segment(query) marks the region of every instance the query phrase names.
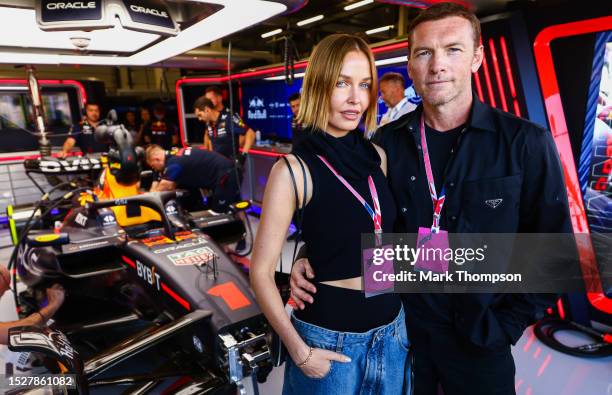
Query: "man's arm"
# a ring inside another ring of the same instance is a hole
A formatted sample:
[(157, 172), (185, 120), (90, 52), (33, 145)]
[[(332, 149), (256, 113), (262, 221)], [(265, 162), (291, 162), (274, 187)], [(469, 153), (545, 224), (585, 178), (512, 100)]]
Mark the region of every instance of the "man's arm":
[(204, 147), (206, 150), (213, 151), (212, 141), (211, 140), (207, 132), (205, 130), (204, 132), (204, 140), (203, 138)]
[(172, 181), (164, 179), (160, 180), (162, 181), (157, 182), (153, 182), (153, 183), (150, 190), (151, 192), (172, 191), (176, 189), (176, 183)]
[(244, 143), (241, 143), (243, 153), (248, 153), (255, 141), (256, 136), (254, 131), (252, 130), (254, 129), (249, 128), (246, 132), (244, 138)]

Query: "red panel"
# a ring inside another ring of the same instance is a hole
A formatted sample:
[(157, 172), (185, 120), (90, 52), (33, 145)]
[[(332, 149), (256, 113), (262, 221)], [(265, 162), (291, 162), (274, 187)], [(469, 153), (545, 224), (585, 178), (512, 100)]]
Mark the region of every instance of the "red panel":
[(588, 300), (596, 309), (612, 315), (612, 299), (606, 297), (602, 291), (602, 286), (595, 260), (595, 255), (589, 236), (589, 229), (574, 160), (566, 122), (561, 101), (557, 78), (551, 53), (550, 44), (555, 39), (610, 30), (612, 29), (612, 16), (591, 19), (552, 26), (543, 29), (537, 36), (534, 43), (534, 53), (549, 124), (562, 161), (574, 231), (579, 249), (582, 272), (586, 283)]
[(490, 103), (493, 107), (497, 107), (494, 95), (493, 93), (488, 64), (486, 53), (486, 52), (483, 58), (483, 67), (486, 85)]
[(489, 38), (489, 44), (493, 65), (496, 77), (496, 80), (499, 94), (501, 99), (502, 109), (507, 112), (508, 110), (505, 91), (504, 89), (500, 71), (499, 64), (495, 47), (494, 40)]
[(472, 74), (475, 82), (476, 87), (478, 96), (480, 100), (480, 101), (484, 101), (484, 98), (481, 84), (479, 74), (478, 72)]
[(510, 64), (507, 49), (505, 38), (503, 35), (500, 39), (500, 44), (507, 76), (508, 76), (508, 80), (510, 88), (511, 97), (516, 98), (516, 92), (513, 73)]

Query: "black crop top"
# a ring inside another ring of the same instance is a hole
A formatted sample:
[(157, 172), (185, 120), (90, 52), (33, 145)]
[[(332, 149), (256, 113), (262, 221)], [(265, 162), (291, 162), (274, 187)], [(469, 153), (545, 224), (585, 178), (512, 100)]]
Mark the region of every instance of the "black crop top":
[(371, 217), (363, 206), (351, 192), (346, 188), (316, 155), (322, 155), (372, 207), (374, 207), (368, 184), (368, 175), (372, 175), (378, 195), (381, 208), (383, 232), (392, 232), (396, 213), (395, 204), (385, 176), (380, 168), (380, 158), (373, 145), (362, 136), (360, 131), (353, 131), (338, 139), (324, 132), (312, 132), (294, 152), (307, 164), (313, 183), (312, 198), (304, 209), (304, 216), (302, 228), (302, 238), (308, 247), (308, 258), (316, 274), (316, 281), (333, 281), (361, 276), (361, 233), (374, 233), (374, 225)]

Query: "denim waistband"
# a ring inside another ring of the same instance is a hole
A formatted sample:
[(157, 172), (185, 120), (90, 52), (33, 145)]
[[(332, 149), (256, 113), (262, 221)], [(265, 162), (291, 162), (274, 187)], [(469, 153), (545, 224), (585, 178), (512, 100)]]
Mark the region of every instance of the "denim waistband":
[(318, 342), (334, 346), (341, 340), (343, 344), (369, 344), (375, 338), (380, 338), (387, 335), (392, 335), (403, 328), (405, 324), (404, 310), (401, 306), (398, 314), (394, 320), (389, 323), (372, 329), (365, 332), (342, 332), (330, 330), (322, 327), (305, 322), (292, 315), (292, 322), (297, 331), (303, 336), (309, 338), (316, 338)]

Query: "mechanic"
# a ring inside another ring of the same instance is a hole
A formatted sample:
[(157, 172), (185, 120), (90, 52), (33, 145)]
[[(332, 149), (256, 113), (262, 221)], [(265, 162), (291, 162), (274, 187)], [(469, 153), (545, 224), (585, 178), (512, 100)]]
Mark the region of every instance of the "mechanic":
[[(37, 326), (46, 325), (46, 323), (58, 310), (64, 302), (65, 294), (63, 287), (58, 284), (55, 284), (46, 290), (46, 294), (48, 303), (38, 311), (20, 320), (8, 322), (0, 322), (0, 344), (6, 345), (8, 342), (8, 330), (13, 327), (24, 326)], [(0, 297), (10, 288), (10, 275), (9, 271), (4, 265), (0, 265)]]
[(298, 116), (301, 100), (301, 93), (297, 92), (289, 96), (288, 100), (292, 114), (291, 128), (292, 136), (292, 147), (296, 147), (304, 138), (307, 134), (302, 125), (298, 120)]
[(386, 113), (382, 117), (379, 126), (382, 126), (399, 118), (403, 115), (416, 109), (416, 105), (410, 102), (405, 95), (405, 79), (401, 74), (393, 72), (388, 72), (383, 75), (380, 80), (380, 86), (381, 98), (385, 103), (388, 109)]
[[(206, 149), (213, 150), (224, 155), (229, 158), (237, 158), (242, 165), (248, 153), (255, 141), (255, 132), (245, 124), (239, 115), (235, 113), (233, 115), (233, 123), (234, 143), (232, 143), (228, 122), (229, 112), (223, 103), (223, 97), (219, 88), (215, 86), (207, 87), (204, 97), (212, 103), (211, 109), (215, 111), (215, 115), (198, 116), (198, 113), (204, 112), (203, 97), (199, 98), (194, 104), (194, 108), (199, 120), (207, 123), (206, 132), (204, 135), (204, 144)], [(242, 148), (242, 157), (238, 156), (238, 147)]]
[[(419, 14), (412, 22), (408, 32), (409, 43), (408, 71), (423, 102), (416, 110), (380, 128), (372, 140), (387, 152), (389, 182), (398, 206), (397, 233), (476, 233), (572, 233), (572, 228), (563, 173), (555, 143), (550, 132), (530, 122), (493, 108), (479, 100), (472, 91), (472, 74), (478, 71), (483, 59), (483, 47), (480, 43), (480, 22), (472, 12), (455, 3), (437, 3)], [(402, 294), (406, 315), (407, 329), (412, 346), (415, 395), (436, 395), (440, 384), (446, 395), (515, 395), (515, 366), (511, 350), (528, 326), (556, 301), (557, 295), (528, 293), (514, 294), (470, 293), (451, 294)], [(300, 308), (314, 299), (304, 291), (316, 292), (314, 285), (306, 282), (302, 273), (312, 280), (316, 274), (304, 260), (298, 260), (292, 272), (292, 296)]]
[(159, 145), (150, 145), (146, 150), (145, 155), (147, 163), (152, 169), (161, 174), (161, 180), (153, 183), (150, 191), (166, 191), (178, 188), (187, 189), (206, 189), (212, 191), (212, 210), (219, 212), (227, 212), (229, 205), (241, 200), (237, 178), (232, 161), (220, 154), (202, 149), (188, 147), (182, 149), (175, 155), (168, 154)]
[(167, 118), (167, 112), (165, 107), (162, 103), (158, 103), (154, 106), (153, 113), (153, 119), (144, 126), (142, 136), (145, 144), (155, 144), (160, 146), (169, 151), (173, 147), (178, 146), (179, 140), (177, 126)]
[(95, 128), (107, 121), (100, 120), (100, 108), (99, 104), (92, 102), (88, 102), (85, 106), (85, 116), (78, 126), (71, 131), (71, 135), (64, 142), (62, 150), (59, 155), (61, 158), (65, 158), (76, 144), (84, 154), (107, 152), (110, 144), (97, 142), (94, 135)]

